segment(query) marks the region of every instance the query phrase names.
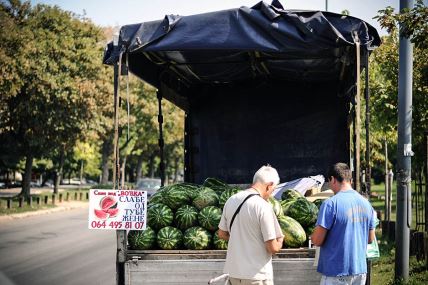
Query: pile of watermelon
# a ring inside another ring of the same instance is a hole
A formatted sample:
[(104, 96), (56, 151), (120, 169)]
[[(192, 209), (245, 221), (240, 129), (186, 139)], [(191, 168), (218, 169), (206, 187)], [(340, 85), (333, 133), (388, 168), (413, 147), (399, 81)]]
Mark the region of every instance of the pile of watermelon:
[(148, 203), (147, 214), (147, 229), (143, 231), (130, 231), (128, 234), (128, 242), (131, 249), (145, 250), (148, 249), (163, 249), (167, 250), (180, 249), (205, 250), (206, 249), (227, 249), (227, 242), (218, 238), (218, 225), (220, 221), (223, 207), (228, 198), (241, 190), (231, 186), (215, 178), (207, 178), (202, 185), (198, 185), (190, 183), (180, 183), (166, 186), (159, 190), (150, 199)]
[[(129, 231), (128, 240), (130, 249), (144, 250), (151, 249), (162, 249), (166, 250), (181, 249), (201, 250), (210, 249), (227, 249), (227, 242), (218, 238), (218, 229), (223, 207), (228, 198), (241, 190), (214, 178), (207, 178), (202, 185), (187, 183), (181, 183), (165, 186), (149, 199), (147, 211), (147, 229), (143, 231)], [(313, 230), (318, 211), (317, 206), (307, 200), (294, 190), (286, 190), (281, 201), (274, 198), (269, 199), (285, 236), (284, 247), (300, 247), (306, 243), (308, 231)]]

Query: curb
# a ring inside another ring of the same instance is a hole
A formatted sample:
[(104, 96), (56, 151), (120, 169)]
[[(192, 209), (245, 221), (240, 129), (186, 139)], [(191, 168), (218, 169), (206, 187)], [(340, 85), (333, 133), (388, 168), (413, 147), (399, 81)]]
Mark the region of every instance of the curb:
[(1, 215), (0, 218), (0, 222), (13, 220), (17, 219), (28, 218), (26, 217), (37, 216), (47, 214), (64, 211), (82, 208), (86, 208), (90, 205), (89, 204), (88, 202), (66, 202), (56, 206), (55, 208), (40, 210), (31, 211), (6, 215)]

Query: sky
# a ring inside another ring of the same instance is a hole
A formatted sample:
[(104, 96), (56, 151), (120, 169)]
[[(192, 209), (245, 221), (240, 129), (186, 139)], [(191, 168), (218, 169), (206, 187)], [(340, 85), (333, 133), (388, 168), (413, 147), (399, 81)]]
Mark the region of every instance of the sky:
[[(130, 24), (162, 19), (168, 14), (174, 14), (183, 16), (246, 6), (250, 7), (255, 5), (259, 0), (43, 0), (30, 0), (33, 5), (40, 3), (52, 5), (56, 5), (65, 10), (71, 11), (81, 15), (85, 12), (87, 17), (91, 19), (95, 24), (102, 26), (120, 26)], [(350, 15), (361, 19), (372, 25), (383, 35), (387, 31), (382, 31), (377, 21), (372, 18), (377, 15), (377, 11), (383, 9), (388, 6), (393, 6), (397, 11), (399, 4), (399, 0), (328, 0), (328, 11), (339, 13), (345, 9), (349, 11)], [(280, 0), (285, 9), (321, 10), (326, 11), (326, 0)]]

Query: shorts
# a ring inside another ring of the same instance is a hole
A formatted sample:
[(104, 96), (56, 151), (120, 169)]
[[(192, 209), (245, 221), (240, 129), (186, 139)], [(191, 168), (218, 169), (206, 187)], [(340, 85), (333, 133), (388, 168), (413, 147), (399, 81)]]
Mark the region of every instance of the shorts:
[(341, 276), (333, 277), (322, 275), (320, 283), (320, 285), (365, 285), (366, 281), (366, 274), (355, 274), (357, 275)]
[(245, 279), (241, 279), (230, 277), (229, 276), (229, 281), (231, 285), (274, 285), (273, 280), (257, 280)]

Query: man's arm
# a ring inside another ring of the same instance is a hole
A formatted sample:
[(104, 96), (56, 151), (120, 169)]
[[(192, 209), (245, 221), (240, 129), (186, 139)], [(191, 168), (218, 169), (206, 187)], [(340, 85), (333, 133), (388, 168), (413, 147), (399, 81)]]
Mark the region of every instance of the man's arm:
[(266, 248), (269, 253), (274, 254), (278, 252), (279, 252), (282, 247), (283, 243), (283, 237), (279, 237), (281, 238), (278, 238), (266, 241), (265, 244)]
[(319, 246), (320, 246), (324, 243), (328, 230), (318, 225), (315, 229), (312, 235), (311, 236), (311, 241), (314, 245)]
[(218, 231), (218, 234), (219, 238), (224, 240), (228, 241), (230, 236), (229, 232), (221, 230), (220, 228)]
[(371, 229), (373, 230), (369, 230), (369, 234), (368, 241), (369, 244), (373, 242), (375, 238), (375, 229)]

